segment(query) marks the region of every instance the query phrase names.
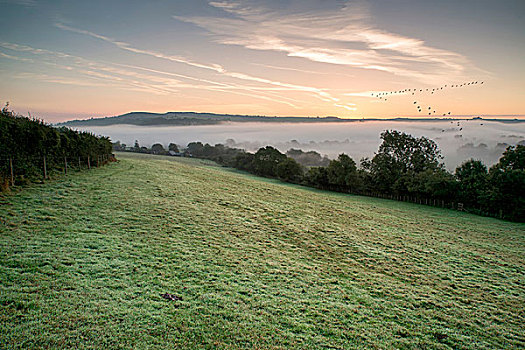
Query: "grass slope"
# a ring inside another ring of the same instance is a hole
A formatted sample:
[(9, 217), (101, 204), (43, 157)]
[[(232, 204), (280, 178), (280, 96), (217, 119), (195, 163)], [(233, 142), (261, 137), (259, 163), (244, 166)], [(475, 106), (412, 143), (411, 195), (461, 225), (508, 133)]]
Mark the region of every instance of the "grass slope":
[[(201, 161), (125, 154), (121, 156), (121, 162), (32, 187), (0, 200), (0, 348), (116, 348), (261, 349), (298, 348), (512, 349), (525, 348), (524, 279), (525, 225), (412, 204), (311, 190), (232, 172)], [(183, 301), (167, 301), (159, 295), (166, 292), (183, 296)]]

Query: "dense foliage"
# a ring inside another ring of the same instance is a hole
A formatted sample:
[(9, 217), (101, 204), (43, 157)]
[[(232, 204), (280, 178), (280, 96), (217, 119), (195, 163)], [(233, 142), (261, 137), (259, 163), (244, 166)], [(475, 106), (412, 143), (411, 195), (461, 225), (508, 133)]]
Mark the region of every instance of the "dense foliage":
[(86, 164), (88, 156), (94, 163), (98, 156), (110, 154), (112, 150), (111, 143), (107, 137), (98, 137), (86, 132), (78, 132), (65, 127), (57, 128), (47, 125), (43, 121), (18, 115), (9, 110), (6, 105), (1, 111), (0, 116), (0, 179), (3, 188), (7, 187), (12, 169), (15, 182), (29, 181), (33, 178), (41, 178), (44, 158), (47, 169), (51, 170), (55, 167), (64, 167), (65, 161), (75, 164), (82, 163)]

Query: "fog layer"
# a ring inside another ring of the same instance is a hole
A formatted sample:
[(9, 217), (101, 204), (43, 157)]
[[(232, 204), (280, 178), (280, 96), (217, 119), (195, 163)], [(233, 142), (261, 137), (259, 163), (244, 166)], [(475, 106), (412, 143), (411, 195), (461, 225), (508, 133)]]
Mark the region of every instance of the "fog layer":
[(80, 127), (79, 129), (110, 137), (112, 141), (118, 141), (132, 147), (136, 139), (141, 146), (150, 146), (155, 143), (167, 145), (172, 142), (184, 146), (193, 141), (213, 144), (222, 143), (232, 147), (243, 148), (248, 151), (255, 151), (262, 146), (271, 145), (284, 152), (292, 148), (298, 148), (305, 151), (314, 150), (333, 159), (339, 154), (344, 152), (357, 161), (364, 157), (373, 157), (381, 142), (380, 135), (383, 130), (399, 130), (418, 137), (424, 136), (435, 141), (442, 152), (445, 164), (449, 170), (454, 170), (457, 165), (469, 158), (479, 159), (489, 166), (496, 163), (507, 146), (525, 142), (525, 123), (513, 123), (489, 122), (481, 120), (469, 120), (467, 121), (430, 121), (426, 122), (376, 121), (337, 123), (229, 123), (217, 125), (148, 127), (125, 125), (93, 127)]

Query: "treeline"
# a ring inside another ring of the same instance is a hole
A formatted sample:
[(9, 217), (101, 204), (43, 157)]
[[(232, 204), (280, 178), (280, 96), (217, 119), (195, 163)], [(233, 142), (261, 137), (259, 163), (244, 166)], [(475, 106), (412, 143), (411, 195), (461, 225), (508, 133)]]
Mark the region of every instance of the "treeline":
[(87, 132), (78, 132), (65, 127), (55, 128), (38, 119), (18, 115), (8, 109), (8, 104), (0, 111), (0, 189), (6, 190), (10, 185), (26, 183), (36, 179), (47, 177), (55, 170), (66, 171), (68, 167), (89, 167), (108, 160), (112, 150), (112, 145), (108, 137), (99, 137)]
[(117, 141), (111, 144), (114, 151), (125, 152), (144, 153), (148, 154), (165, 155), (175, 155), (182, 156), (184, 155), (189, 156), (189, 154), (180, 153), (178, 145), (174, 143), (170, 143), (167, 150), (163, 145), (159, 143), (154, 144), (149, 148), (139, 145), (138, 141), (135, 142), (133, 147), (129, 147), (125, 144), (123, 144), (119, 141)]
[(191, 142), (184, 151), (193, 157), (209, 159), (225, 166), (232, 167), (261, 176), (280, 179), (284, 181), (327, 190), (364, 195), (373, 195), (395, 199), (447, 206), (453, 203), (454, 207), (481, 215), (493, 216), (515, 221), (525, 221), (525, 146), (520, 145), (508, 147), (497, 164), (488, 169), (481, 161), (471, 159), (459, 166), (454, 173), (448, 172), (441, 161), (443, 157), (435, 142), (425, 137), (417, 138), (398, 131), (386, 131), (381, 134), (382, 143), (377, 152), (371, 159), (363, 158), (358, 166), (352, 158), (342, 153), (337, 159), (329, 161), (328, 165), (311, 167), (302, 165), (289, 155), (300, 155), (306, 153), (298, 150), (284, 154), (270, 146), (261, 148), (255, 153), (246, 152), (241, 149), (229, 148), (221, 144), (213, 146), (199, 142)]

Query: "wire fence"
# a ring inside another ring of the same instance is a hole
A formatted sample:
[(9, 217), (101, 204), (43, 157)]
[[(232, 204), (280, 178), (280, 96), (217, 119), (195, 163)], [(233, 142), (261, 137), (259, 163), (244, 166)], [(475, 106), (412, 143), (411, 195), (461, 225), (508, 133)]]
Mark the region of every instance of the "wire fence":
[(378, 198), (386, 199), (417, 204), (461, 211), (473, 213), (479, 215), (500, 218), (504, 218), (504, 213), (502, 209), (497, 212), (488, 210), (480, 206), (478, 208), (470, 206), (466, 206), (463, 202), (457, 201), (449, 201), (441, 199), (424, 197), (424, 196), (397, 195), (393, 194), (385, 194), (380, 192), (368, 191), (357, 193), (355, 194)]
[(32, 155), (18, 156), (0, 155), (0, 189), (5, 190), (5, 189), (18, 184), (24, 184), (36, 180), (40, 180), (44, 181), (50, 179), (52, 175), (60, 173), (66, 175), (72, 171), (77, 171), (99, 167), (110, 162), (116, 161), (114, 154), (99, 154), (101, 155), (75, 156), (68, 156)]

